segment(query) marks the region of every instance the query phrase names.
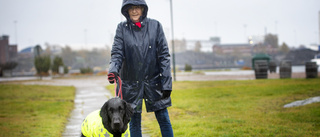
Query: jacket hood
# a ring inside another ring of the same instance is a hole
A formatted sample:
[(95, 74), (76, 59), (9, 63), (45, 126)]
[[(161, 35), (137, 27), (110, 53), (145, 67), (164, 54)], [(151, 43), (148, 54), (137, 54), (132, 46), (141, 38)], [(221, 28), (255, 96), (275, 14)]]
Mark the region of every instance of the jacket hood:
[(146, 0), (123, 0), (121, 11), (122, 14), (126, 17), (127, 21), (131, 21), (130, 17), (128, 13), (128, 9), (130, 6), (134, 5), (138, 6), (136, 5), (144, 6), (144, 10), (141, 17), (140, 16), (140, 21), (144, 20), (147, 17), (148, 7), (145, 1)]

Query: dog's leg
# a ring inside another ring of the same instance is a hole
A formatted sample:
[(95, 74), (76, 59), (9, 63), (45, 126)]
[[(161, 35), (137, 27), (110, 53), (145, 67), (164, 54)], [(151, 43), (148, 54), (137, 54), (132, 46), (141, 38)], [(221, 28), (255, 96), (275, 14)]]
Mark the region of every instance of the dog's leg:
[(81, 136), (79, 137), (87, 137), (85, 136), (84, 136), (81, 132)]

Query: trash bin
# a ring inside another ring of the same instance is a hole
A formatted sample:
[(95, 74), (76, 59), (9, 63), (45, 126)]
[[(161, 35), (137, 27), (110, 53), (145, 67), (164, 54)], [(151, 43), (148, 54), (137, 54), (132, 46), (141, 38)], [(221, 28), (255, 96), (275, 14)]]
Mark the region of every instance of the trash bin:
[(306, 62), (305, 67), (306, 74), (306, 78), (317, 78), (318, 72), (318, 67), (316, 63), (317, 62)]
[(253, 56), (252, 61), (252, 69), (255, 70), (255, 61), (260, 60), (266, 60), (269, 64), (270, 58), (270, 56), (266, 54), (257, 54)]
[(292, 70), (292, 66), (291, 61), (282, 61), (280, 64), (280, 78), (291, 78)]
[(268, 72), (269, 66), (270, 56), (266, 54), (255, 54), (257, 55), (253, 56), (252, 61), (252, 68), (255, 72), (255, 75), (256, 79), (266, 79), (268, 76)]
[(275, 62), (274, 61), (270, 61), (269, 64), (269, 69), (270, 73), (276, 73), (276, 68), (277, 66)]
[(257, 60), (254, 62), (254, 66), (255, 74), (256, 79), (267, 79), (268, 77), (268, 61), (266, 60)]

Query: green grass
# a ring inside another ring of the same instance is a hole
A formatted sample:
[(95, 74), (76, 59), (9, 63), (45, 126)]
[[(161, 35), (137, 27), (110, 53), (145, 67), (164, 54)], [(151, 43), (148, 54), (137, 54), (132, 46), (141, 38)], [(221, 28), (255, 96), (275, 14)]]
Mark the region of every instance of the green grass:
[(38, 137), (61, 136), (61, 135), (65, 127), (65, 123), (67, 122), (67, 118), (69, 114), (73, 108), (74, 103), (73, 103), (75, 91), (73, 87), (46, 86), (32, 85), (28, 85), (0, 84), (0, 136), (3, 137), (15, 136), (28, 137), (33, 137), (40, 136)]
[[(178, 82), (173, 83), (172, 101), (173, 106), (169, 108), (169, 113), (175, 136), (179, 137), (194, 136), (285, 136), (320, 136), (320, 103), (316, 103), (298, 107), (290, 108), (283, 108), (283, 105), (294, 101), (316, 96), (320, 96), (320, 79), (279, 79), (275, 80), (256, 80), (234, 81)], [(152, 137), (157, 136), (161, 136), (160, 129), (153, 113), (145, 113), (144, 110), (142, 123)]]

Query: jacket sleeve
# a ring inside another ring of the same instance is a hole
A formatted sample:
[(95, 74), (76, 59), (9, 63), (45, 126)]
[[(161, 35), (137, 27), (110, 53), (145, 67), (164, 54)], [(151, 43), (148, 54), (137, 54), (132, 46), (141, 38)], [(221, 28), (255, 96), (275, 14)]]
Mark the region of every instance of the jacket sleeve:
[(159, 66), (160, 68), (161, 78), (162, 90), (167, 90), (171, 91), (172, 89), (172, 81), (171, 72), (170, 61), (170, 57), (168, 45), (163, 31), (162, 25), (158, 22), (157, 33), (157, 45), (158, 51), (157, 49), (158, 55)]
[(121, 70), (122, 63), (124, 56), (124, 43), (122, 29), (124, 28), (122, 28), (124, 24), (123, 23), (119, 23), (117, 27), (116, 34), (114, 38), (114, 42), (112, 46), (111, 54), (111, 58), (109, 66), (109, 72), (114, 72), (119, 73), (120, 68)]

